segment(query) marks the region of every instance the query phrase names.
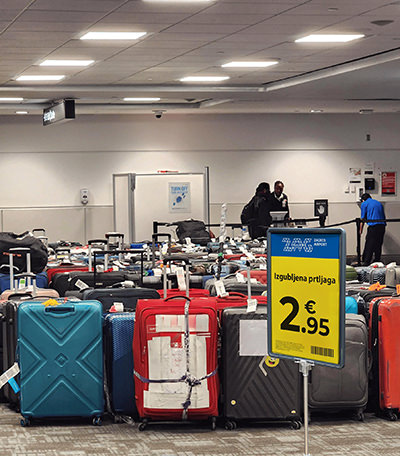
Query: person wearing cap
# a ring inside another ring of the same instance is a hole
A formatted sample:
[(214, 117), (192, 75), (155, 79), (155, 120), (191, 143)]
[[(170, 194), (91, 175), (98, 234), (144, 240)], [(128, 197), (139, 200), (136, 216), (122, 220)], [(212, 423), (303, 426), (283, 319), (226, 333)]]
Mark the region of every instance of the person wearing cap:
[(241, 215), (241, 221), (242, 225), (247, 225), (249, 228), (249, 233), (252, 239), (265, 236), (268, 228), (271, 224), (272, 220), (270, 213), (270, 205), (271, 195), (269, 183), (263, 182), (257, 186), (255, 194), (250, 201), (243, 209)]
[(362, 261), (364, 265), (368, 265), (372, 263), (372, 258), (374, 255), (374, 261), (376, 262), (380, 261), (386, 225), (385, 219), (386, 219), (383, 205), (378, 201), (373, 199), (370, 194), (364, 193), (361, 197), (361, 214), (360, 235), (362, 234), (365, 223), (369, 224), (368, 227)]
[(288, 199), (287, 195), (283, 192), (284, 186), (283, 182), (278, 180), (274, 184), (274, 191), (271, 195), (270, 202), (270, 211), (287, 211), (285, 218), (289, 218), (289, 212)]

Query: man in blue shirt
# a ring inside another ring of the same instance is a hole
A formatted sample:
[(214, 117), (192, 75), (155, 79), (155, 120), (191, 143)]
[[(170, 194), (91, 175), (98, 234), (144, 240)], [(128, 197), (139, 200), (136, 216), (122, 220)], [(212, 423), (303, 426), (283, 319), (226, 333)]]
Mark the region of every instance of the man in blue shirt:
[(360, 234), (361, 236), (366, 219), (367, 221), (368, 227), (365, 245), (363, 255), (363, 264), (367, 265), (371, 264), (373, 254), (375, 263), (376, 262), (380, 261), (383, 241), (385, 232), (386, 222), (382, 221), (386, 219), (383, 206), (381, 203), (373, 199), (370, 194), (364, 193), (361, 197), (362, 204), (361, 205), (361, 217), (362, 221), (360, 227)]

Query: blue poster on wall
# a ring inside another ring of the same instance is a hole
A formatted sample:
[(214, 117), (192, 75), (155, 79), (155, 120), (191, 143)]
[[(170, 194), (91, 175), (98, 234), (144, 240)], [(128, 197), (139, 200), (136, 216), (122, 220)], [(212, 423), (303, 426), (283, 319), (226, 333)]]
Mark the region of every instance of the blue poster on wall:
[(191, 212), (191, 201), (190, 182), (169, 182), (169, 212)]

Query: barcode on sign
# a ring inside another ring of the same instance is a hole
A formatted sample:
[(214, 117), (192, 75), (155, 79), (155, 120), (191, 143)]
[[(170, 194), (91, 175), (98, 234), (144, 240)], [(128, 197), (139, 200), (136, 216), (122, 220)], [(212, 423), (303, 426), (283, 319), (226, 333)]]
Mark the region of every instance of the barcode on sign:
[(317, 355), (328, 357), (334, 357), (334, 349), (327, 348), (314, 346), (311, 346), (311, 353)]

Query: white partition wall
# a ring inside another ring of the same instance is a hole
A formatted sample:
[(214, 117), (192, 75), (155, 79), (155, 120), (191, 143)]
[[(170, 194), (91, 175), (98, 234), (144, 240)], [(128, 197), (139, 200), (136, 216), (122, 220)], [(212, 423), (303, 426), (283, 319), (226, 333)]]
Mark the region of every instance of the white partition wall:
[(202, 220), (207, 224), (209, 219), (208, 182), (208, 168), (202, 173), (173, 173), (139, 174), (129, 173), (113, 175), (114, 230), (125, 234), (125, 238), (131, 241), (148, 239), (153, 230), (153, 221), (172, 223), (173, 222), (192, 218)]

